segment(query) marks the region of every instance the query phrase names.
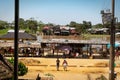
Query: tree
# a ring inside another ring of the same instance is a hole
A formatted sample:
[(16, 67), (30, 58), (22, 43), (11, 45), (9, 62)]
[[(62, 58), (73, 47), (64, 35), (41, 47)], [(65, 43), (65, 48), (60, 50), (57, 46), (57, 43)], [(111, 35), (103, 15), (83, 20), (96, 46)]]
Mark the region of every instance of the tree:
[(88, 29), (92, 27), (92, 26), (91, 22), (83, 21), (83, 25), (84, 29)]
[(82, 25), (83, 24), (78, 24), (77, 22), (76, 26), (76, 30), (78, 33), (82, 33), (83, 32)]
[(33, 19), (35, 18), (31, 18), (28, 20), (26, 20), (26, 25), (30, 30), (31, 33), (36, 33), (38, 24), (36, 20)]
[(81, 33), (85, 33), (87, 31), (85, 30), (92, 27), (92, 26), (91, 22), (83, 21), (83, 24), (74, 22), (75, 21), (71, 21), (69, 25), (71, 27), (75, 27), (77, 31), (77, 32)]
[(42, 30), (45, 25), (42, 21), (39, 21), (38, 24), (38, 31), (42, 32)]
[(54, 26), (54, 24), (53, 23), (50, 23), (46, 24), (46, 26)]
[(7, 28), (8, 24), (6, 21), (4, 21), (0, 20), (0, 29), (3, 29)]
[(26, 28), (24, 19), (22, 18), (20, 18), (19, 21), (19, 28), (21, 29), (25, 29)]
[(69, 25), (71, 27), (76, 27), (76, 25), (77, 23), (73, 21), (71, 21)]
[(101, 24), (97, 24), (93, 26), (96, 28), (103, 28), (103, 25)]

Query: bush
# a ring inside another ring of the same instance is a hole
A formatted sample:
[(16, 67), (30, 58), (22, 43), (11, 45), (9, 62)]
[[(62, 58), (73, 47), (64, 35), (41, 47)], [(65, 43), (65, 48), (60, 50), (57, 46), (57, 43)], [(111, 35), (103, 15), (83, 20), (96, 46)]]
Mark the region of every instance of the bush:
[[(21, 62), (18, 62), (18, 76), (22, 76), (26, 74), (28, 72), (28, 68)], [(14, 59), (12, 58), (8, 60), (8, 61), (14, 65)]]
[(50, 73), (48, 73), (44, 75), (47, 76), (54, 77), (54, 75)]
[(18, 67), (18, 75), (21, 76), (25, 75), (28, 71), (28, 68), (21, 62), (19, 62)]
[(96, 80), (107, 80), (107, 78), (103, 75), (99, 76), (101, 77), (96, 78)]

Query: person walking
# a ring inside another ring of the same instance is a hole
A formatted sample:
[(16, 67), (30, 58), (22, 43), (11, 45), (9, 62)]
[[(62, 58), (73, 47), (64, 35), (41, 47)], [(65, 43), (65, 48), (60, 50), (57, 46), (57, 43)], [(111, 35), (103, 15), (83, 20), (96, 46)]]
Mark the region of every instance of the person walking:
[(36, 80), (41, 80), (41, 78), (38, 73)]
[(57, 58), (56, 63), (57, 71), (59, 71), (59, 68), (60, 62), (59, 58)]
[(63, 66), (64, 71), (67, 71), (67, 68), (68, 64), (66, 60), (64, 60), (62, 64)]
[(118, 60), (120, 55), (120, 53), (117, 49), (115, 53), (115, 59)]

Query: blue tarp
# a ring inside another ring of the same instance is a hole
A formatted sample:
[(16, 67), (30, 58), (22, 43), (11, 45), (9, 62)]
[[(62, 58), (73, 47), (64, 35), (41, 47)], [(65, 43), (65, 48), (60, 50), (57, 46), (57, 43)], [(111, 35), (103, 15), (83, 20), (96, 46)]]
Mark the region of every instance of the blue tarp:
[[(115, 48), (120, 47), (120, 43), (115, 43)], [(111, 44), (110, 46), (110, 42), (107, 46), (107, 48), (110, 48)]]

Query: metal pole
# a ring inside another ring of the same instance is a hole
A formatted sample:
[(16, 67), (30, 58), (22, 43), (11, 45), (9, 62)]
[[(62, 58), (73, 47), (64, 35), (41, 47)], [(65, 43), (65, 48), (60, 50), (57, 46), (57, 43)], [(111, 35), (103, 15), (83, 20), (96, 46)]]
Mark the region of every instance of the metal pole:
[(14, 80), (18, 80), (18, 30), (19, 32), (18, 27), (19, 20), (18, 22), (19, 18), (19, 0), (15, 0), (15, 26), (14, 31), (15, 29), (14, 38)]
[(109, 70), (110, 68), (109, 80), (114, 80), (114, 64), (115, 50), (115, 45), (114, 47), (115, 43), (115, 31), (114, 18), (114, 10), (115, 0), (112, 0), (112, 11), (111, 18), (112, 16), (111, 25), (111, 32), (110, 45), (111, 45), (110, 52), (110, 67)]

